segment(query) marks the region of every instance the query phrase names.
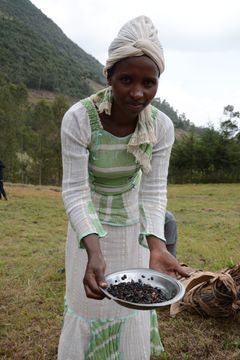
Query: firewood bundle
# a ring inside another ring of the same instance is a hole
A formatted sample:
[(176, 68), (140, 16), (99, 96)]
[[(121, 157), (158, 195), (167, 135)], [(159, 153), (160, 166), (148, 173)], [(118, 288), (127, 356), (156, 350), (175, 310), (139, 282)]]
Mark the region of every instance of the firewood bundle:
[(240, 264), (233, 267), (218, 272), (202, 271), (196, 271), (189, 269), (190, 278), (184, 279), (180, 279), (185, 286), (185, 295), (181, 301), (171, 306), (170, 311), (170, 315), (175, 315), (181, 311), (185, 310), (197, 313), (203, 316), (220, 317), (234, 317), (240, 310)]

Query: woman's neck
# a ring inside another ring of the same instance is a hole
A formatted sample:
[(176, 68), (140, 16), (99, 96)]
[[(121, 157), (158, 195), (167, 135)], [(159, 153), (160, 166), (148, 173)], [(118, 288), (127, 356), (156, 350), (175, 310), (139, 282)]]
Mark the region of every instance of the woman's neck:
[(138, 116), (127, 116), (129, 115), (120, 111), (114, 106), (112, 106), (112, 108), (111, 115), (107, 115), (104, 113), (100, 114), (100, 118), (102, 125), (104, 129), (105, 130), (116, 136), (123, 137), (128, 135), (134, 132), (138, 121)]
[(110, 116), (105, 114), (106, 113), (103, 113), (99, 115), (101, 123), (102, 123), (103, 129), (118, 137), (123, 137), (128, 135), (134, 132), (136, 127), (137, 122), (137, 118), (133, 123), (133, 121), (129, 122), (125, 118), (115, 117), (111, 114)]

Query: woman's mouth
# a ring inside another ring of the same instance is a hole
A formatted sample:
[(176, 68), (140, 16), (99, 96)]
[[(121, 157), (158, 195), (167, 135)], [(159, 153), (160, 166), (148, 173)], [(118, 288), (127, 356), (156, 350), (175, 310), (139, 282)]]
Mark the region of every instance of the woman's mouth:
[(127, 103), (127, 107), (130, 109), (134, 111), (139, 111), (143, 110), (144, 106), (145, 107), (144, 103), (134, 103), (130, 102), (132, 103)]

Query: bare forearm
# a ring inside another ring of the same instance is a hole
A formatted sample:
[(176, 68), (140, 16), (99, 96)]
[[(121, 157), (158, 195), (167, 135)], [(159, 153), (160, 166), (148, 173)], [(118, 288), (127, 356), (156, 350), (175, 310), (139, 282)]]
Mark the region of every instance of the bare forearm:
[(93, 255), (102, 255), (100, 245), (99, 236), (96, 234), (90, 234), (88, 235), (82, 239), (82, 241), (87, 252), (88, 256), (89, 257)]
[(100, 287), (106, 287), (107, 285), (104, 275), (106, 266), (103, 256), (101, 251), (99, 238), (97, 234), (90, 234), (83, 238), (82, 240), (87, 252), (88, 256), (88, 261), (83, 281), (84, 286), (87, 297), (97, 299), (102, 299), (104, 296), (99, 288)]
[(165, 241), (164, 241), (157, 237), (153, 235), (149, 235), (146, 237), (148, 244), (148, 245), (150, 252), (155, 251), (161, 251), (159, 252), (165, 251), (167, 250), (166, 246)]

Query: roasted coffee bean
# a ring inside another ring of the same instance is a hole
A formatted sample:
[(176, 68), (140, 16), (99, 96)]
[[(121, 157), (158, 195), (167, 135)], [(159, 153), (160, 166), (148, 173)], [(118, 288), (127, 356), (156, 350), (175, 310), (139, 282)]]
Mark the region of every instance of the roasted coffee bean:
[(106, 290), (113, 296), (119, 299), (134, 303), (143, 304), (150, 304), (159, 303), (165, 301), (170, 300), (171, 297), (158, 287), (154, 287), (149, 284), (144, 284), (140, 278), (137, 282), (133, 281), (125, 282), (120, 283), (116, 285), (111, 284)]
[(121, 278), (121, 280), (125, 281), (123, 280), (127, 279), (127, 277), (125, 273)]

